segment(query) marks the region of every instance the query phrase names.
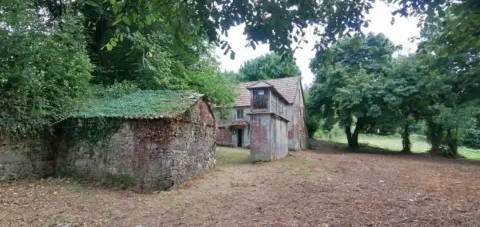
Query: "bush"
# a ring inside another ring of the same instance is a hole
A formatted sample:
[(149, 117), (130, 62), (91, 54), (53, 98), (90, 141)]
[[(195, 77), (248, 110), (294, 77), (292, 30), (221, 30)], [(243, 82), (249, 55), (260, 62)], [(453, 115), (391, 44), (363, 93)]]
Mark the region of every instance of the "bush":
[(475, 127), (469, 128), (465, 130), (465, 133), (462, 139), (462, 144), (467, 147), (476, 149), (480, 149), (480, 126), (479, 128), (478, 125)]
[(18, 137), (38, 135), (41, 130), (60, 119), (83, 99), (89, 86), (90, 74), (93, 67), (86, 52), (81, 18), (71, 16), (67, 11), (64, 15), (60, 23), (47, 23), (43, 15), (36, 10), (32, 2), (14, 1), (8, 1), (0, 6), (0, 20), (2, 24), (0, 28), (0, 97), (0, 134)]

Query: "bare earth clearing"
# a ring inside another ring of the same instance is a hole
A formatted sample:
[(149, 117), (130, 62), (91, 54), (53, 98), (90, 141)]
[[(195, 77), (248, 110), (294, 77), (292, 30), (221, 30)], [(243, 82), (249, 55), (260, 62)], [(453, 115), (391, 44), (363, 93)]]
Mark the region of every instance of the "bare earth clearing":
[(153, 194), (139, 194), (126, 190), (118, 190), (57, 179), (22, 181), (0, 184), (0, 226), (34, 225), (39, 226), (93, 226), (97, 225), (118, 226), (182, 226), (186, 225), (249, 226), (271, 225), (276, 226), (382, 226), (386, 225), (425, 226), (450, 226), (455, 225), (480, 226), (480, 162), (446, 159), (424, 155), (411, 155), (348, 153), (325, 147), (321, 152), (302, 151), (294, 153), (285, 159), (270, 163), (249, 164), (245, 161), (247, 150), (218, 148), (219, 161), (216, 168), (189, 182), (181, 188)]

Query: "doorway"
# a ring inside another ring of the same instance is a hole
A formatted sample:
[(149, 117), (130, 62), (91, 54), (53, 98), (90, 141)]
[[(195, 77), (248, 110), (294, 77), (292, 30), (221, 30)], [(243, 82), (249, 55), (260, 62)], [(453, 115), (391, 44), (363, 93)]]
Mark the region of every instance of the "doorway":
[(237, 129), (237, 147), (242, 147), (243, 145), (243, 129)]

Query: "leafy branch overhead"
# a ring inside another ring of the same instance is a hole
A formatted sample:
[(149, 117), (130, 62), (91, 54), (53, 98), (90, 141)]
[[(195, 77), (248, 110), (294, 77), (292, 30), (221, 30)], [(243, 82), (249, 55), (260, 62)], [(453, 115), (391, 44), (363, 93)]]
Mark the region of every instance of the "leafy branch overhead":
[[(308, 0), (297, 1), (263, 0), (258, 1), (240, 0), (216, 0), (196, 1), (182, 0), (178, 1), (168, 0), (144, 0), (132, 2), (125, 0), (120, 1), (110, 0), (109, 2), (115, 14), (116, 36), (110, 41), (112, 42), (118, 37), (122, 37), (155, 22), (159, 22), (176, 26), (179, 31), (187, 31), (194, 28), (202, 28), (193, 30), (199, 33), (195, 35), (204, 36), (211, 42), (222, 48), (226, 53), (234, 57), (234, 53), (229, 43), (224, 39), (231, 27), (241, 24), (245, 24), (245, 32), (250, 45), (254, 48), (260, 43), (268, 43), (271, 50), (283, 54), (291, 54), (293, 44), (304, 41), (305, 29), (309, 26), (315, 27), (315, 32), (318, 38), (316, 44), (317, 48), (324, 48), (342, 37), (361, 32), (362, 27), (368, 26), (366, 15), (372, 7), (374, 0), (328, 0), (324, 1)], [(398, 14), (402, 16), (421, 15), (428, 22), (444, 17), (446, 7), (455, 4), (460, 5), (475, 4), (473, 0), (460, 1), (446, 0), (386, 0), (398, 8), (391, 14)]]
[(255, 1), (241, 0), (229, 1), (221, 0), (191, 1), (183, 0), (179, 1), (165, 0), (135, 1), (135, 5), (129, 1), (119, 1), (111, 0), (110, 3), (115, 15), (116, 36), (112, 39), (110, 43), (117, 37), (122, 37), (155, 22), (159, 22), (172, 25), (179, 31), (187, 31), (193, 28), (202, 28), (193, 30), (199, 33), (195, 35), (207, 37), (209, 41), (219, 46), (228, 54), (234, 57), (234, 53), (230, 45), (222, 38), (228, 35), (228, 30), (234, 25), (245, 24), (245, 32), (249, 41), (249, 45), (254, 48), (260, 43), (269, 43), (271, 49), (280, 53), (290, 53), (292, 44), (301, 41), (308, 25), (317, 25), (325, 28), (317, 31), (321, 41), (318, 45), (323, 46), (348, 33), (360, 31), (361, 27), (367, 25), (363, 14), (371, 9), (373, 1), (350, 0), (346, 1), (317, 1), (313, 0), (297, 1)]

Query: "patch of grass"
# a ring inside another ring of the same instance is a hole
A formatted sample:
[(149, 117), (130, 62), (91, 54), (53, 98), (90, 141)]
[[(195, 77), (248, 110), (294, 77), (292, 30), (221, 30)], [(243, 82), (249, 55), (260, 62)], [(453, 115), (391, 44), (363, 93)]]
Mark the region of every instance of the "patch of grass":
[(465, 157), (465, 158), (475, 160), (480, 160), (480, 150), (478, 149), (474, 149), (462, 147), (459, 149), (459, 153)]
[(250, 153), (248, 149), (233, 148), (227, 147), (223, 147), (217, 146), (216, 154), (217, 164), (218, 165), (224, 165), (228, 164), (233, 165), (238, 165), (250, 163), (249, 157)]
[[(383, 149), (393, 151), (400, 151), (402, 148), (401, 136), (397, 135), (385, 136), (366, 134), (360, 134), (359, 138), (359, 142), (364, 145)], [(423, 153), (427, 152), (430, 148), (430, 144), (426, 140), (425, 136), (419, 135), (412, 135), (410, 139), (412, 144), (412, 152), (417, 153)], [(459, 154), (463, 156), (468, 159), (480, 160), (480, 150), (476, 149), (472, 149), (464, 147), (459, 147)], [(346, 137), (341, 135), (338, 135), (330, 137), (322, 137), (318, 138), (319, 140), (344, 144), (347, 144)]]

